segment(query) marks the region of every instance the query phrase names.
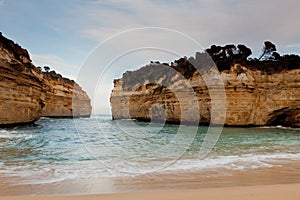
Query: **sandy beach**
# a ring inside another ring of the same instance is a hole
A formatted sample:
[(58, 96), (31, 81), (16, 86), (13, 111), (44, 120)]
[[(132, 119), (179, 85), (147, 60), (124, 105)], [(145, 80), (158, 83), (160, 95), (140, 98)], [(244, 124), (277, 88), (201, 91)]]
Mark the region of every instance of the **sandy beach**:
[(300, 16), (300, 0), (276, 1), (220, 1), (195, 0), (191, 1), (152, 0), (132, 1), (102, 0), (37, 1), (0, 0), (0, 200), (300, 200), (300, 29), (298, 20)]
[[(1, 189), (0, 196), (0, 200), (59, 200), (94, 200), (98, 199), (111, 200), (120, 199), (124, 200), (153, 199), (171, 199), (176, 200), (187, 199), (191, 200), (208, 199), (227, 199), (236, 200), (240, 199), (271, 200), (280, 200), (284, 199), (291, 200), (300, 200), (300, 177), (298, 173), (300, 169), (300, 161), (284, 162), (274, 167), (243, 170), (238, 171), (234, 170), (217, 170), (194, 173), (146, 175), (136, 177), (107, 180), (79, 180), (65, 181), (48, 184), (16, 184), (20, 179), (17, 177), (2, 177), (0, 184)], [(209, 174), (215, 174), (210, 177)]]
[(284, 199), (291, 200), (300, 200), (300, 184), (282, 184), (280, 185), (267, 185), (247, 186), (237, 187), (215, 188), (198, 189), (172, 190), (159, 190), (143, 192), (139, 192), (123, 193), (113, 194), (91, 195), (65, 196), (26, 196), (8, 197), (2, 198), (8, 200), (74, 200), (97, 200), (101, 199), (106, 200), (115, 200), (119, 199), (126, 200), (137, 200), (141, 199), (146, 200), (158, 199), (167, 200), (179, 200), (183, 199), (196, 200), (204, 200), (208, 199), (221, 200), (227, 199), (236, 200), (244, 199), (245, 200), (280, 200)]

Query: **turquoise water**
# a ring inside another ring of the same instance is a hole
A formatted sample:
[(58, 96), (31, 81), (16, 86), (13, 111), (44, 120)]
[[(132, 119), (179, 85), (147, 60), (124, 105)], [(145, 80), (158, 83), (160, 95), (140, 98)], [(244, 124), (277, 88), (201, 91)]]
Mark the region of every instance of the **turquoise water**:
[(242, 170), (250, 168), (271, 167), (273, 163), (285, 161), (300, 160), (300, 129), (279, 127), (239, 128), (223, 128), (222, 133), (215, 146), (211, 146), (212, 150), (207, 156), (201, 158), (201, 146), (206, 135), (208, 127), (195, 127), (171, 125), (153, 124), (131, 120), (120, 120), (112, 121), (110, 115), (99, 115), (91, 118), (71, 119), (55, 119), (43, 118), (33, 125), (10, 129), (0, 129), (0, 174), (21, 176), (29, 183), (44, 183), (70, 179), (77, 179), (101, 177), (114, 177), (133, 176), (148, 173), (172, 173), (203, 170), (214, 168), (227, 168), (237, 170)]

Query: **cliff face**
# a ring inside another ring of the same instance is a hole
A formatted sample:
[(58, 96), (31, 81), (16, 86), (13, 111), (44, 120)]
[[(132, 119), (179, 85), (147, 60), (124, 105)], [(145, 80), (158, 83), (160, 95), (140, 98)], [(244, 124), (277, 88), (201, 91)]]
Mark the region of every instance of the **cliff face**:
[[(211, 101), (210, 92), (204, 80), (211, 79), (210, 72), (206, 72), (201, 76), (198, 71), (189, 69), (191, 65), (185, 65), (180, 69), (175, 69), (179, 67), (171, 67), (176, 70), (165, 71), (171, 66), (156, 64), (152, 64), (133, 72), (126, 72), (121, 79), (114, 80), (114, 87), (110, 98), (113, 119), (133, 119), (148, 120), (152, 119), (165, 120), (170, 123), (188, 122), (192, 122), (200, 118), (199, 124), (207, 124), (211, 121), (218, 124), (217, 120), (211, 118)], [(221, 76), (225, 89), (225, 102), (222, 106), (226, 106), (226, 114), (225, 125), (232, 126), (246, 126), (279, 125), (300, 127), (300, 70), (298, 69), (271, 74), (267, 74), (258, 70), (252, 71), (241, 65), (235, 65), (229, 70), (221, 72)], [(191, 96), (186, 88), (187, 82), (194, 92)], [(195, 113), (194, 107), (198, 103), (199, 110)], [(183, 111), (191, 114), (186, 114), (182, 116)], [(193, 96), (196, 100), (190, 100)]]
[(91, 108), (90, 99), (87, 94), (83, 91), (79, 85), (72, 81), (61, 78), (55, 79), (48, 75), (44, 74), (45, 80), (50, 88), (46, 91), (45, 98), (45, 106), (42, 112), (42, 116), (47, 117), (89, 117), (91, 113)]
[(4, 125), (28, 123), (35, 121), (40, 117), (44, 103), (45, 94), (44, 92), (46, 85), (42, 79), (42, 75), (38, 73), (32, 65), (27, 51), (0, 35), (0, 91), (1, 89), (0, 98), (0, 125)]
[[(50, 116), (54, 115), (58, 117), (72, 117), (73, 115), (78, 116), (89, 116), (91, 111), (90, 100), (86, 93), (75, 83), (72, 83), (68, 80), (63, 78), (55, 79), (43, 73), (36, 67), (31, 62), (28, 52), (12, 41), (4, 37), (0, 34), (0, 107), (0, 126), (5, 126), (30, 123), (36, 121), (42, 116)], [(81, 107), (77, 109), (75, 114), (72, 110), (72, 99), (75, 102), (73, 107)]]

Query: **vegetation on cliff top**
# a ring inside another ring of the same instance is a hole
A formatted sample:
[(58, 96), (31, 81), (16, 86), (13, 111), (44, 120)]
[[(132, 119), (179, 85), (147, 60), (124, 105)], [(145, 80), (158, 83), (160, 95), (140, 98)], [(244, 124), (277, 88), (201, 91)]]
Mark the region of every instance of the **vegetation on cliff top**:
[[(30, 57), (27, 50), (22, 48), (21, 46), (13, 42), (12, 40), (8, 39), (2, 35), (2, 32), (0, 32), (0, 44), (9, 51), (13, 53), (14, 57), (21, 62), (23, 62), (23, 58), (25, 58), (31, 61)], [(33, 66), (29, 63), (25, 63), (26, 67), (31, 67)]]
[(264, 72), (268, 74), (278, 73), (284, 70), (289, 70), (296, 69), (300, 68), (300, 56), (292, 54), (290, 55), (280, 55), (277, 51), (275, 44), (269, 41), (265, 41), (263, 47), (261, 56), (258, 58), (248, 58), (252, 53), (251, 49), (245, 46), (240, 44), (236, 46), (232, 44), (223, 46), (219, 46), (213, 45), (209, 48), (205, 50), (211, 57), (220, 71), (229, 70), (232, 65), (236, 64), (240, 64), (252, 70), (259, 70)]
[(60, 74), (51, 69), (49, 66), (44, 66), (44, 70), (43, 71), (42, 67), (36, 67), (45, 75), (43, 76), (48, 77), (54, 80), (62, 79), (65, 82), (70, 84), (74, 84), (75, 82), (75, 81), (64, 77)]
[[(262, 53), (258, 58), (248, 58), (252, 54), (252, 50), (243, 44), (233, 45), (235, 44), (230, 44), (223, 46), (219, 46), (213, 45), (205, 50), (205, 52), (197, 52), (195, 57), (186, 58), (186, 57), (176, 60), (170, 64), (166, 63), (161, 63), (157, 61), (145, 66), (134, 72), (128, 71), (123, 74), (123, 89), (127, 90), (131, 90), (134, 86), (143, 84), (147, 80), (153, 83), (160, 79), (163, 75), (165, 84), (169, 83), (174, 73), (178, 72), (188, 79), (195, 73), (196, 69), (194, 66), (197, 66), (203, 73), (214, 65), (216, 65), (219, 71), (223, 71), (230, 70), (231, 66), (238, 64), (242, 65), (253, 71), (258, 70), (262, 71), (264, 73), (269, 74), (278, 73), (285, 70), (300, 69), (300, 56), (292, 54), (290, 55), (281, 55), (277, 52), (276, 45), (269, 41), (265, 41), (263, 46)], [(170, 67), (176, 70), (175, 72), (165, 69)]]

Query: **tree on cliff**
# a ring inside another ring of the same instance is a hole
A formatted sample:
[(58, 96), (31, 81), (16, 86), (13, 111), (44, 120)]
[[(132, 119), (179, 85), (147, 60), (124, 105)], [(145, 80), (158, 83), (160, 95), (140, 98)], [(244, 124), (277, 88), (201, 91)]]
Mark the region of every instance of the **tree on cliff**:
[(279, 53), (275, 52), (273, 52), (272, 55), (272, 59), (277, 61), (280, 60), (281, 57)]
[(44, 66), (44, 70), (47, 72), (51, 71), (50, 70), (50, 67), (48, 66)]
[(260, 60), (264, 57), (271, 56), (273, 52), (276, 52), (276, 47), (274, 43), (273, 45), (273, 43), (269, 41), (265, 41), (264, 44), (263, 50), (262, 50), (263, 52), (261, 56), (260, 56), (258, 60)]
[(210, 48), (206, 49), (206, 51), (211, 57), (214, 61), (220, 71), (227, 70), (229, 70), (232, 65), (237, 63), (241, 64), (245, 64), (247, 62), (247, 58), (252, 54), (252, 50), (244, 45), (240, 44), (236, 46), (232, 44), (228, 44), (223, 47), (221, 46), (212, 45)]
[(245, 45), (240, 44), (237, 46), (239, 50), (239, 57), (244, 61), (248, 60), (247, 59), (252, 53), (251, 49), (245, 46)]

